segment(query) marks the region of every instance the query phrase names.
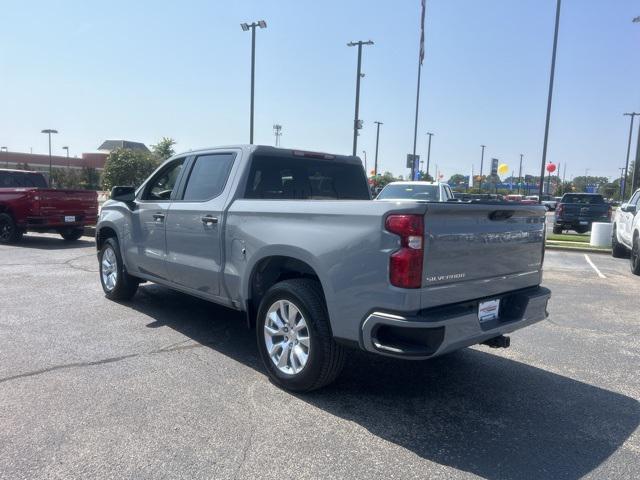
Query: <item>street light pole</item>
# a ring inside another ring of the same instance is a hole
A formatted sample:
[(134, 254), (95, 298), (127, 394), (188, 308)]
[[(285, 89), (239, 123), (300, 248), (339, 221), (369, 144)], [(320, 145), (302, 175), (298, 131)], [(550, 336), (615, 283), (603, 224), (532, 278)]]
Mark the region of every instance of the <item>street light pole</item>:
[(622, 115), (630, 117), (630, 126), (629, 131), (628, 144), (626, 156), (625, 171), (624, 180), (622, 186), (621, 195), (621, 199), (623, 202), (625, 197), (626, 191), (626, 187), (628, 172), (629, 161), (633, 130), (634, 117), (640, 114), (635, 112), (625, 113)]
[(358, 47), (357, 66), (356, 91), (355, 104), (355, 109), (353, 131), (353, 144), (352, 155), (356, 157), (358, 131), (361, 127), (359, 116), (359, 105), (361, 73), (362, 51), (362, 45), (374, 45), (372, 40), (364, 41), (350, 42), (346, 45), (350, 47), (356, 46)]
[(481, 145), (482, 150), (481, 151), (480, 174), (479, 172), (480, 179), (479, 182), (479, 188), (481, 194), (482, 192), (482, 182), (483, 168), (484, 152), (486, 147), (485, 145)]
[(67, 146), (63, 146), (62, 149), (65, 150), (66, 150), (67, 164), (67, 169), (71, 168), (70, 167), (69, 160), (69, 147)]
[(428, 137), (428, 147), (427, 162), (427, 166), (425, 174), (426, 174), (427, 178), (428, 178), (429, 173), (430, 159), (431, 143), (432, 137), (434, 134), (435, 133), (427, 132)]
[(557, 45), (559, 26), (561, 4), (561, 0), (557, 0), (555, 23), (553, 46), (549, 84), (546, 117), (545, 128), (541, 166), (541, 170), (539, 192), (539, 202), (542, 202), (543, 188), (543, 183), (546, 163), (548, 139), (551, 109), (553, 90)]
[(45, 129), (40, 132), (48, 135), (49, 159), (49, 182), (51, 185), (52, 179), (52, 166), (51, 145), (51, 134), (57, 134), (58, 132), (57, 130), (53, 129)]
[(522, 181), (522, 168), (523, 154), (520, 154), (519, 170), (518, 183), (518, 194), (520, 194), (520, 190)]
[(278, 124), (274, 124), (273, 126), (275, 138), (275, 146), (278, 147), (280, 146), (280, 138), (282, 134), (282, 125)]
[(261, 21), (250, 23), (252, 24), (242, 23), (241, 26), (242, 30), (245, 31), (251, 30), (252, 34), (251, 64), (251, 82), (250, 105), (250, 144), (253, 144), (254, 132), (254, 98), (255, 76), (255, 49), (256, 27), (262, 28), (266, 28), (267, 24), (264, 20), (259, 20)]
[(383, 122), (375, 121), (374, 123), (377, 125), (376, 140), (375, 160), (374, 167), (374, 176), (377, 176), (378, 162), (378, 151), (379, 141), (380, 125), (383, 125)]

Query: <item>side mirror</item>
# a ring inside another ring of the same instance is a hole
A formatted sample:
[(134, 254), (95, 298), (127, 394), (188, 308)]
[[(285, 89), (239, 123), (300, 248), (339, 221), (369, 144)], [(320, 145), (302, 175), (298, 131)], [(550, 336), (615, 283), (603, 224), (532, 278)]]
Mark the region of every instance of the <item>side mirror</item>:
[(636, 205), (625, 203), (620, 207), (621, 211), (635, 214), (636, 212)]
[(111, 199), (117, 201), (128, 203), (132, 203), (135, 199), (135, 187), (129, 186), (116, 186), (112, 188), (111, 195)]

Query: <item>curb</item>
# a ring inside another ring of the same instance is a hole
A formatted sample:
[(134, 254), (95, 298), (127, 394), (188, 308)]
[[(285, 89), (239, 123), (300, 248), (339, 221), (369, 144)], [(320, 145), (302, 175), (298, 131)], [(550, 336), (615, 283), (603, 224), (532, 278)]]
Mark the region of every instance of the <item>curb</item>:
[(546, 249), (551, 250), (578, 252), (592, 253), (607, 254), (607, 255), (611, 254), (611, 250), (606, 250), (591, 248), (578, 248), (569, 246), (559, 245), (551, 245), (547, 243), (546, 245)]

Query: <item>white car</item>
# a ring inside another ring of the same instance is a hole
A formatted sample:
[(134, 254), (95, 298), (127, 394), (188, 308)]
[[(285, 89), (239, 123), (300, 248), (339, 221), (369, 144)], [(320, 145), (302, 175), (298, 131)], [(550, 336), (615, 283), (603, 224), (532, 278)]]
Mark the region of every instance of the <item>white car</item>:
[(450, 200), (454, 200), (454, 195), (449, 185), (445, 183), (420, 181), (398, 181), (387, 184), (380, 192), (375, 200), (408, 200), (417, 201), (446, 202)]
[(612, 255), (617, 258), (625, 257), (630, 253), (631, 269), (634, 274), (640, 275), (640, 189), (637, 189), (629, 201), (621, 205), (617, 210), (613, 221), (612, 240)]

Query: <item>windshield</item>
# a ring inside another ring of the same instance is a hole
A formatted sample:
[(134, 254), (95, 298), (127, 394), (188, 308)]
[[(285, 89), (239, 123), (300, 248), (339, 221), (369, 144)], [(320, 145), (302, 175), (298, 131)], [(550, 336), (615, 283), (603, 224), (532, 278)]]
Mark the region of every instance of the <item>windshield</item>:
[(600, 195), (583, 195), (571, 194), (567, 194), (562, 197), (562, 203), (587, 204), (604, 204), (604, 198)]
[(381, 191), (377, 198), (378, 199), (406, 199), (432, 201), (439, 201), (438, 189), (437, 185), (402, 184), (389, 184)]

